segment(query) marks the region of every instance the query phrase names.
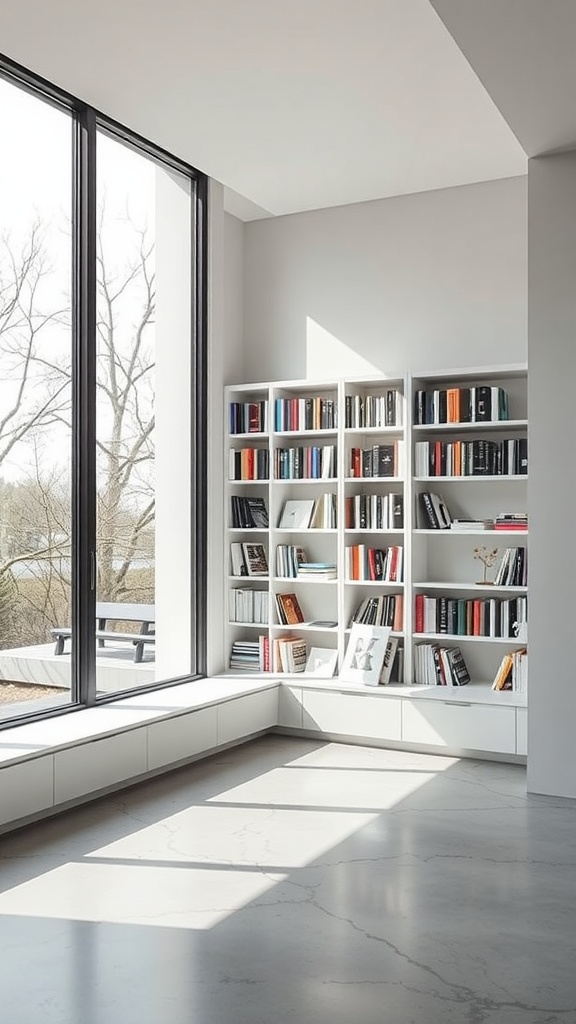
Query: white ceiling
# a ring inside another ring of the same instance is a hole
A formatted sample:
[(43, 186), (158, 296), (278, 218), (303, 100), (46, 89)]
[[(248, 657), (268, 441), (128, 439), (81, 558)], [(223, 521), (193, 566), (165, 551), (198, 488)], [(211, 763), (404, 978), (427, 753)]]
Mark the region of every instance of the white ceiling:
[(228, 185), (229, 208), (244, 219), (302, 211), (526, 173), (525, 153), (428, 0), (160, 0), (0, 0), (0, 48), (6, 55), (32, 69)]
[(469, 0), (430, 0), (460, 46), (529, 156), (576, 147), (576, 0), (484, 0), (480, 3)]

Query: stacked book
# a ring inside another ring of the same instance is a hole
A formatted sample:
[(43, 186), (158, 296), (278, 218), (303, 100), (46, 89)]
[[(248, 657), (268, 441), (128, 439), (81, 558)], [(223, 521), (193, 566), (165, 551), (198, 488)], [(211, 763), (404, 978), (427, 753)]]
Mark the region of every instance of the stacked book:
[(470, 675), (461, 651), (459, 647), (443, 647), (436, 644), (417, 644), (414, 649), (415, 664), (414, 668), (415, 682), (421, 685), (461, 686), (470, 682)]
[(303, 561), (298, 564), (297, 571), (297, 578), (301, 580), (320, 582), (337, 579), (337, 567), (335, 563), (317, 562), (311, 562)]
[(454, 519), (450, 525), (450, 530), (463, 533), (470, 532), (492, 530), (494, 526), (492, 519)]
[(528, 531), (528, 518), (527, 513), (521, 513), (501, 512), (496, 517), (494, 521), (494, 529), (502, 531), (506, 530), (523, 531)]
[(278, 545), (276, 549), (276, 576), (284, 578), (296, 578), (298, 574), (298, 568), (301, 562), (306, 562), (307, 556), (304, 548), (292, 545)]
[(239, 640), (233, 642), (232, 647), (230, 661), (230, 670), (237, 671), (256, 672), (265, 671), (264, 664), (263, 647), (264, 645), (260, 642), (268, 638), (262, 637), (254, 641), (247, 641)]

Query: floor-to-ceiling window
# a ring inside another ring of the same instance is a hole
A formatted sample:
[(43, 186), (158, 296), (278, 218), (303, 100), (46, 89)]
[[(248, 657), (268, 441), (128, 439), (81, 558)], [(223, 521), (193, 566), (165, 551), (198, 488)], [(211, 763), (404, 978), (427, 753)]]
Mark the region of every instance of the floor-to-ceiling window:
[(0, 69), (0, 126), (4, 153), (0, 166), (0, 723), (112, 698), (118, 694), (201, 674), (203, 645), (204, 355), (204, 180), (200, 175), (71, 98), (60, 94), (4, 62)]

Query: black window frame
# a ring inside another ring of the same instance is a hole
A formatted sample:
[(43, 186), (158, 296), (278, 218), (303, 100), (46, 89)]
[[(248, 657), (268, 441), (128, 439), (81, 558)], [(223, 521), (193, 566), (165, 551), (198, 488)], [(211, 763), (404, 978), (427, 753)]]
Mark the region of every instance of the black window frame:
[[(208, 178), (202, 172), (62, 89), (0, 54), (0, 77), (70, 115), (73, 134), (72, 257), (72, 481), (72, 603), (71, 702), (57, 707), (16, 715), (0, 722), (0, 730), (106, 703), (206, 676), (207, 482), (207, 318)], [(193, 564), (190, 575), (191, 641), (194, 663), (187, 675), (101, 695), (96, 694), (96, 290), (97, 193), (96, 154), (98, 132), (103, 132), (162, 165), (180, 173), (191, 182), (191, 322), (192, 370), (190, 385), (191, 419), (191, 532)]]

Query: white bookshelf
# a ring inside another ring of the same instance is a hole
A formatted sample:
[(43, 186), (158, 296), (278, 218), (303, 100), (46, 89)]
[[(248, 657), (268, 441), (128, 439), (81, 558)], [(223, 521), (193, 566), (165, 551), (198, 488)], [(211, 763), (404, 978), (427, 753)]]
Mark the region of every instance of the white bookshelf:
[[(313, 381), (283, 381), (226, 388), (226, 468), (229, 448), (267, 447), (270, 467), (269, 478), (261, 481), (227, 480), (225, 490), (226, 553), (228, 572), (225, 615), (227, 655), (235, 640), (253, 640), (263, 634), (272, 642), (288, 632), (305, 638), (307, 645), (337, 649), (339, 666), (346, 650), (352, 615), (363, 599), (377, 595), (402, 595), (404, 604), (403, 630), (391, 632), (399, 639), (404, 651), (402, 677), (387, 687), (351, 687), (338, 679), (315, 680), (303, 674), (273, 673), (292, 687), (311, 688), (336, 694), (362, 692), (375, 699), (395, 697), (410, 701), (484, 708), (526, 710), (526, 693), (493, 692), (490, 685), (505, 651), (527, 646), (513, 637), (461, 635), (416, 631), (415, 600), (418, 593), (439, 598), (512, 600), (527, 595), (527, 586), (497, 586), (480, 583), (482, 566), (472, 558), (474, 546), (528, 547), (528, 531), (465, 530), (437, 530), (426, 528), (415, 514), (421, 491), (439, 492), (454, 518), (489, 519), (501, 511), (527, 511), (527, 475), (519, 473), (464, 476), (414, 475), (415, 444), (423, 440), (436, 441), (519, 438), (527, 436), (527, 393), (526, 368), (518, 365), (421, 373), (404, 377), (382, 377)], [(509, 419), (483, 422), (419, 424), (414, 422), (416, 391), (476, 387), (504, 387), (509, 397)], [(461, 648), (473, 680), (463, 688), (414, 685), (414, 646), (427, 641)], [(278, 479), (274, 467), (276, 449), (335, 445), (338, 470), (334, 476), (318, 478)], [(346, 525), (346, 501), (356, 494), (403, 495), (404, 519), (402, 528), (373, 529)], [(403, 548), (403, 580), (396, 581), (347, 579), (348, 547), (360, 544), (384, 549), (395, 545)], [(276, 429), (275, 404), (278, 399), (297, 400), (320, 397), (333, 402), (338, 421), (331, 427)], [(292, 529), (278, 526), (285, 500), (313, 499), (324, 492), (335, 495), (337, 518), (336, 528)], [(346, 426), (346, 401), (398, 391), (397, 424)], [(309, 561), (335, 563), (338, 578), (324, 580), (282, 577), (276, 572), (276, 549), (279, 544), (305, 548)], [(401, 442), (401, 471), (392, 476), (354, 476), (351, 470), (353, 448), (368, 449), (380, 442), (385, 445)], [(250, 587), (267, 591), (269, 624), (232, 622), (228, 613), (228, 589)], [(265, 546), (269, 570), (266, 578), (230, 575), (230, 542), (250, 539)], [(264, 497), (269, 513), (269, 529), (249, 529), (230, 525), (230, 499), (233, 494)], [(229, 431), (229, 403), (268, 402), (268, 430), (231, 435)], [(306, 621), (293, 627), (278, 622), (275, 596), (280, 593), (296, 593)], [(314, 626), (317, 621), (336, 621), (336, 627)]]

